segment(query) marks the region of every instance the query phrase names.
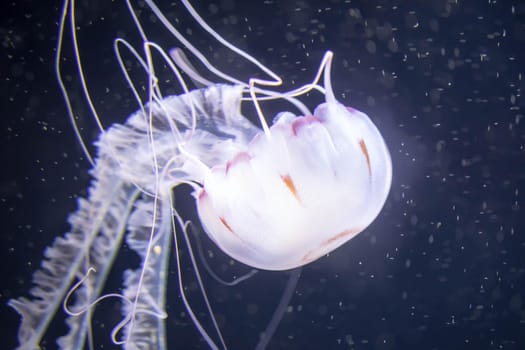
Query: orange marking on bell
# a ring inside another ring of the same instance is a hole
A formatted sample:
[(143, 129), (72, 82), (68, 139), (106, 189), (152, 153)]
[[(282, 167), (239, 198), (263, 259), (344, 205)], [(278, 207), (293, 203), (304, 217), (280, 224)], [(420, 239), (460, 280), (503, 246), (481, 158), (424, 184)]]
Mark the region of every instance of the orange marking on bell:
[(302, 257), (301, 261), (305, 263), (307, 263), (313, 260), (314, 254), (314, 252), (310, 251)]
[(324, 246), (332, 243), (348, 235), (354, 235), (360, 232), (362, 230), (358, 229), (347, 229), (349, 230), (345, 230), (326, 240), (320, 245), (323, 246)]
[(305, 263), (308, 263), (313, 261), (328, 253), (329, 252), (323, 252), (318, 249), (316, 250), (311, 250), (306, 254), (302, 257), (301, 261)]
[(295, 196), (297, 200), (299, 200), (299, 196), (298, 195), (297, 190), (293, 181), (290, 175), (288, 174), (284, 175), (281, 175), (281, 178), (291, 193)]
[(369, 154), (368, 150), (365, 143), (363, 139), (362, 138), (359, 142), (360, 148), (366, 159), (367, 164), (369, 172), (370, 177), (371, 175), (371, 166)]
[(207, 198), (207, 193), (205, 189), (202, 189), (198, 194), (198, 200), (201, 200), (205, 198), (206, 196)]
[(219, 218), (221, 222), (232, 234), (236, 235), (236, 234), (228, 223), (223, 217), (219, 217)]
[(348, 235), (353, 235), (357, 234), (362, 231), (360, 230), (362, 229), (347, 229), (324, 241), (321, 244), (317, 250), (312, 250), (310, 251), (302, 257), (301, 261), (305, 263), (311, 262), (312, 261), (318, 258), (322, 255), (327, 253), (319, 254), (319, 251), (323, 251), (323, 249), (320, 249)]

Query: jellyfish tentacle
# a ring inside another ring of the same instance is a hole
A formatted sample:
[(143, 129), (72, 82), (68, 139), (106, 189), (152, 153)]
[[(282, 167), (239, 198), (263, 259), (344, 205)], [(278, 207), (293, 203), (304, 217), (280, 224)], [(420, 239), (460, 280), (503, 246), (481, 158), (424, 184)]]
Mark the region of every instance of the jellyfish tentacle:
[[(188, 0), (181, 0), (181, 1), (188, 11), (201, 27), (215, 38), (219, 42), (237, 54), (254, 64), (266, 74), (273, 79), (271, 80), (264, 80), (260, 79), (264, 82), (262, 85), (266, 84), (266, 81), (272, 87), (275, 82), (278, 85), (280, 85), (282, 81), (281, 77), (267, 67), (254, 57), (242, 50), (237, 47), (226, 40), (207, 24), (205, 20), (198, 14)], [(149, 3), (153, 3), (153, 0), (145, 0)]]
[[(299, 96), (310, 91), (310, 87), (317, 86), (318, 82), (320, 79), (321, 75), (324, 75), (324, 92), (327, 102), (332, 103), (336, 102), (331, 85), (331, 66), (333, 55), (332, 51), (327, 51), (324, 55), (316, 75), (311, 85), (306, 87), (302, 87), (296, 90)], [(256, 95), (255, 84), (266, 86), (278, 86), (282, 84), (282, 80), (279, 76), (277, 81), (271, 81), (254, 78), (249, 79), (249, 90), (251, 98), (253, 102), (262, 126), (264, 132), (267, 137), (271, 139), (271, 134), (267, 123), (259, 103), (259, 100)]]
[[(272, 79), (268, 79), (250, 78), (247, 84), (221, 71), (211, 64), (207, 58), (180, 33), (166, 17), (152, 0), (146, 0), (146, 3), (161, 22), (210, 72), (223, 79), (232, 83), (241, 85), (246, 87), (249, 93), (249, 98), (253, 103), (262, 128), (266, 135), (269, 136), (269, 128), (259, 103), (261, 100), (286, 99), (294, 105), (305, 115), (311, 114), (308, 108), (300, 101), (294, 98), (307, 93), (314, 89), (321, 91), (326, 96), (328, 101), (333, 102), (335, 101), (331, 87), (330, 76), (330, 70), (333, 54), (329, 50), (325, 54), (313, 82), (292, 90), (285, 92), (277, 92), (259, 87), (259, 86), (270, 87), (276, 87), (282, 85), (283, 82), (281, 77), (246, 52), (237, 47), (226, 40), (208, 25), (204, 19), (198, 14), (190, 3), (186, 0), (182, 0), (183, 5), (202, 28), (209, 33), (219, 42), (237, 54), (255, 65)], [(169, 52), (173, 61), (185, 72), (193, 79), (205, 85), (209, 85), (211, 82), (200, 75), (179, 48)], [(324, 88), (317, 84), (323, 72), (325, 72)], [(134, 20), (138, 23), (138, 19), (134, 16)], [(144, 33), (141, 26), (141, 33)], [(259, 97), (257, 94), (264, 95)]]
[(324, 79), (324, 84), (325, 90), (326, 102), (331, 103), (336, 103), (336, 100), (333, 91), (331, 83), (331, 67), (333, 58), (333, 54), (331, 51), (327, 51), (324, 56), (320, 67), (319, 72), (323, 71)]
[(204, 78), (203, 76), (199, 74), (197, 70), (191, 63), (186, 55), (182, 49), (178, 47), (175, 47), (169, 50), (169, 54), (172, 59), (178, 67), (190, 77), (194, 82), (194, 84), (201, 84), (205, 86), (210, 86), (216, 84), (209, 80)]
[[(196, 83), (202, 84), (206, 86), (211, 86), (215, 84), (202, 76), (190, 62), (187, 56), (186, 56), (181, 48), (172, 48), (169, 52), (170, 56), (177, 66), (191, 78)], [(296, 98), (298, 89), (283, 93), (265, 89), (253, 85), (253, 89), (263, 96), (257, 96), (259, 101), (285, 99), (296, 107), (300, 111), (306, 115), (312, 114), (306, 105)], [(308, 91), (317, 87), (324, 94), (322, 87), (316, 85), (311, 87)], [(241, 99), (248, 101), (252, 101), (252, 96), (248, 97), (244, 97)], [(243, 86), (249, 88), (249, 85), (242, 83)], [(235, 79), (231, 78), (231, 81), (236, 81)], [(308, 87), (311, 84), (307, 84)], [(305, 92), (301, 92), (302, 95)]]
[[(184, 221), (175, 209), (170, 205), (172, 217), (176, 219), (180, 226), (187, 246), (194, 272), (198, 282), (200, 291), (213, 324), (220, 341), (222, 348), (226, 350), (227, 348), (210, 303), (200, 275), (199, 269), (196, 263), (195, 257), (188, 237), (187, 230), (189, 223)], [(193, 322), (201, 335), (205, 340), (210, 348), (219, 350), (219, 348), (211, 338), (194, 313), (186, 296), (182, 280), (182, 272), (180, 264), (179, 246), (176, 231), (175, 220), (172, 218), (172, 231), (174, 235), (174, 249), (176, 260), (179, 287), (179, 291), (185, 307)], [(173, 200), (170, 193), (171, 203)]]
[[(76, 23), (74, 13), (74, 0), (65, 0), (62, 10), (61, 18), (59, 24), (59, 28), (56, 47), (57, 49), (55, 59), (55, 74), (61, 92), (66, 105), (67, 114), (74, 131), (76, 137), (81, 147), (84, 154), (92, 166), (94, 166), (94, 160), (89, 151), (82, 135), (81, 134), (75, 118), (71, 101), (63, 80), (61, 62), (62, 56), (63, 40), (67, 17), (69, 16), (70, 20), (70, 29), (73, 41), (75, 47), (77, 47), (78, 43), (76, 35)], [(84, 94), (88, 99), (91, 110), (94, 115), (98, 125), (101, 131), (104, 131), (97, 114), (96, 110), (92, 104), (90, 96), (87, 92), (87, 86), (85, 82), (85, 78), (83, 73), (83, 69), (79, 68), (78, 70), (81, 75), (81, 83)], [(81, 65), (80, 56), (78, 50), (75, 49), (75, 58), (77, 65)]]
[[(247, 84), (224, 73), (211, 64), (207, 58), (181, 34), (165, 16), (152, 0), (146, 0), (146, 2), (157, 17), (162, 23), (199, 61), (203, 63), (208, 70), (217, 76), (232, 83), (245, 86), (249, 89), (251, 98), (254, 104), (263, 129), (268, 136), (269, 129), (254, 93), (255, 88), (254, 85), (257, 84), (264, 86), (278, 86), (282, 84), (282, 79), (275, 73), (261, 63), (252, 56), (228, 42), (224, 39), (207, 24), (187, 1), (183, 1), (183, 4), (200, 26), (208, 32), (218, 41), (236, 53), (254, 64), (272, 78), (272, 80), (268, 80), (251, 78), (248, 85)], [(184, 67), (190, 69), (191, 72), (196, 72), (185, 64)]]
[(258, 344), (256, 345), (255, 350), (265, 350), (268, 344), (276, 330), (285, 313), (290, 302), (292, 298), (296, 287), (302, 271), (302, 268), (296, 268), (290, 272), (290, 275), (278, 305), (275, 310), (269, 323), (266, 328), (262, 333), (261, 338)]
[[(197, 252), (202, 263), (209, 275), (217, 282), (226, 286), (233, 286), (237, 285), (246, 280), (247, 280), (259, 272), (259, 270), (255, 269), (251, 269), (250, 271), (239, 277), (237, 277), (231, 281), (226, 281), (217, 275), (212, 269), (208, 263), (205, 256), (199, 234), (195, 232), (197, 230), (193, 229), (195, 239), (197, 243)], [(195, 226), (191, 225), (192, 229)]]
[(125, 297), (120, 294), (114, 293), (106, 294), (97, 298), (93, 301), (86, 305), (81, 306), (78, 310), (74, 311), (68, 306), (71, 297), (80, 287), (85, 282), (88, 277), (90, 273), (96, 273), (96, 269), (93, 267), (89, 267), (88, 270), (82, 278), (73, 285), (65, 296), (62, 303), (63, 309), (67, 315), (72, 316), (79, 316), (83, 314), (88, 311), (101, 301), (108, 298), (115, 297), (125, 302), (130, 302)]
[[(86, 305), (82, 306), (76, 311), (71, 309), (68, 305), (70, 298), (75, 292), (85, 281), (88, 277), (90, 273), (96, 273), (96, 269), (91, 266), (82, 278), (70, 288), (63, 301), (63, 308), (66, 314), (70, 316), (79, 316), (87, 312), (89, 312), (98, 304), (104, 300), (112, 298), (115, 298), (126, 304), (132, 305), (132, 301), (127, 298), (123, 295), (118, 293), (111, 293), (105, 294), (97, 298), (93, 301)], [(113, 329), (111, 333), (112, 341), (116, 344), (125, 344), (127, 340), (124, 341), (118, 340), (118, 335), (124, 327), (132, 321), (133, 317), (133, 313), (128, 313)], [(140, 312), (153, 316), (157, 318), (166, 319), (168, 314), (164, 310), (156, 309), (154, 311), (144, 310), (140, 310)]]
[(233, 78), (230, 76), (225, 74), (213, 66), (206, 57), (181, 34), (166, 17), (154, 2), (150, 0), (146, 0), (146, 2), (152, 11), (157, 17), (168, 31), (174, 36), (195, 56), (206, 66), (208, 70), (213, 73), (217, 76), (223, 79), (232, 83), (242, 85), (246, 85), (243, 82)]

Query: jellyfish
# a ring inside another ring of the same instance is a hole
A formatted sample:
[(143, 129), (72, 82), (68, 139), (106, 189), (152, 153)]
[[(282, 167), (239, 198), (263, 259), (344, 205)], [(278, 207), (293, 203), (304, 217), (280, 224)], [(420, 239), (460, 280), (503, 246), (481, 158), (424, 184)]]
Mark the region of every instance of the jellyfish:
[[(46, 249), (44, 261), (34, 275), (31, 297), (11, 300), (10, 305), (23, 316), (18, 335), (19, 349), (37, 349), (51, 321), (61, 306), (67, 315), (68, 333), (57, 340), (59, 347), (66, 349), (95, 348), (91, 326), (93, 307), (107, 299), (121, 301), (122, 319), (111, 331), (112, 342), (128, 349), (166, 349), (166, 290), (170, 252), (174, 254), (180, 295), (188, 314), (203, 338), (212, 349), (227, 348), (206, 293), (188, 234), (191, 224), (175, 210), (173, 189), (180, 185), (190, 185), (200, 222), (207, 235), (229, 257), (254, 269), (276, 271), (291, 270), (290, 278), (279, 304), (256, 348), (264, 350), (276, 328), (293, 293), (301, 267), (324, 256), (360, 233), (377, 217), (388, 195), (391, 183), (392, 167), (388, 149), (379, 131), (367, 115), (337, 102), (331, 84), (332, 51), (326, 52), (311, 82), (289, 91), (278, 91), (283, 79), (252, 56), (224, 39), (208, 25), (187, 0), (180, 1), (195, 21), (218, 42), (253, 64), (270, 78), (243, 81), (217, 69), (168, 19), (152, 0), (145, 0), (146, 5), (180, 46), (166, 50), (149, 38), (131, 1), (126, 2), (131, 18), (142, 39), (142, 47), (136, 48), (121, 37), (114, 40), (117, 61), (139, 107), (125, 122), (105, 129), (89, 94), (77, 42), (74, 0), (65, 0), (60, 21), (55, 65), (58, 80), (72, 125), (86, 157), (92, 164), (92, 179), (87, 198), (78, 200), (78, 210), (69, 216), (71, 230)], [(68, 19), (76, 63), (84, 95), (100, 128), (96, 157), (91, 155), (77, 127), (69, 95), (62, 78), (62, 47)], [(205, 328), (193, 310), (183, 288), (179, 248), (182, 241), (187, 245), (193, 269), (213, 324), (214, 334)], [(141, 267), (124, 271), (123, 292), (102, 294), (109, 272), (124, 241), (141, 259)], [(180, 95), (164, 96), (152, 57), (159, 54), (184, 92)], [(132, 54), (148, 76), (147, 97), (143, 97), (130, 76), (122, 57), (123, 49)], [(280, 112), (269, 126), (262, 103), (269, 100), (286, 100), (297, 113)], [(311, 92), (322, 93), (325, 101), (312, 111), (299, 97)], [(241, 104), (250, 104), (258, 120), (258, 127), (241, 113)], [(189, 55), (216, 77), (218, 81), (210, 81), (193, 65)], [(188, 79), (202, 87), (189, 89)], [(250, 272), (232, 285), (254, 275)]]

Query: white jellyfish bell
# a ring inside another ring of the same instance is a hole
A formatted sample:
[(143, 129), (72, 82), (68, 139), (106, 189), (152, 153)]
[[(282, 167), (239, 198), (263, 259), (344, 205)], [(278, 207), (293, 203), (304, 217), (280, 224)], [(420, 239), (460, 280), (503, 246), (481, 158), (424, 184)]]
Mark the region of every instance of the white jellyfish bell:
[[(46, 251), (41, 267), (34, 275), (31, 297), (10, 300), (9, 304), (21, 314), (22, 320), (18, 333), (19, 349), (37, 349), (61, 305), (67, 315), (68, 333), (56, 341), (61, 349), (93, 348), (92, 309), (103, 300), (116, 299), (121, 302), (122, 319), (110, 332), (113, 343), (128, 349), (166, 349), (166, 293), (170, 255), (174, 252), (180, 295), (189, 317), (211, 349), (227, 348), (206, 293), (188, 234), (188, 224), (174, 208), (173, 189), (183, 183), (192, 186), (199, 218), (206, 233), (228, 256), (256, 269), (287, 270), (303, 266), (334, 250), (365, 229), (377, 216), (385, 202), (391, 185), (392, 167), (389, 152), (381, 135), (368, 116), (337, 101), (331, 87), (332, 52), (326, 52), (312, 82), (285, 93), (274, 89), (283, 83), (281, 78), (254, 58), (225, 40), (204, 21), (187, 0), (180, 0), (195, 21), (217, 41), (256, 66), (271, 78), (242, 81), (219, 70), (173, 25), (152, 0), (145, 0), (145, 7), (172, 36), (220, 82), (213, 82), (203, 77), (179, 47), (168, 52), (148, 38), (139, 15), (129, 0), (127, 6), (143, 46), (137, 49), (121, 37), (114, 40), (117, 60), (140, 108), (123, 123), (104, 129), (88, 89), (77, 43), (74, 0), (64, 0), (58, 35), (56, 66), (57, 77), (76, 136), (93, 168), (88, 198), (79, 200), (78, 210), (70, 215), (71, 230), (62, 237), (58, 237)], [(68, 17), (74, 60), (84, 96), (100, 128), (97, 157), (91, 157), (79, 131), (62, 74), (62, 43)], [(183, 285), (178, 242), (182, 239), (186, 243), (196, 279), (219, 341), (213, 339), (193, 311)], [(102, 294), (124, 238), (128, 247), (140, 256), (140, 266), (126, 268), (121, 292)], [(256, 349), (264, 349), (284, 314), (299, 277), (299, 268), (291, 272), (281, 300)], [(183, 91), (179, 96), (163, 96), (152, 57), (153, 52), (162, 58), (162, 65), (170, 69)], [(147, 98), (143, 99), (129, 74), (121, 50), (132, 55), (148, 76)], [(300, 115), (281, 112), (269, 127), (259, 102), (267, 100), (286, 100)], [(298, 97), (314, 90), (324, 94), (325, 102), (312, 111)], [(253, 106), (260, 123), (259, 128), (240, 113), (243, 102)], [(204, 88), (189, 90), (182, 73)], [(238, 284), (254, 273), (249, 273), (229, 285)]]
[[(283, 270), (298, 267), (315, 260), (340, 246), (366, 228), (380, 212), (389, 191), (391, 180), (391, 160), (386, 146), (376, 127), (365, 114), (327, 98), (326, 102), (316, 108), (312, 116), (296, 116), (288, 112), (280, 114), (266, 134), (258, 134), (249, 144), (246, 150), (238, 153), (225, 163), (213, 167), (204, 179), (203, 188), (198, 191), (197, 205), (200, 219), (208, 235), (222, 250), (235, 259), (256, 268), (270, 270)], [(326, 80), (330, 80), (329, 69), (324, 72)], [(333, 96), (331, 91), (326, 91), (326, 96)]]

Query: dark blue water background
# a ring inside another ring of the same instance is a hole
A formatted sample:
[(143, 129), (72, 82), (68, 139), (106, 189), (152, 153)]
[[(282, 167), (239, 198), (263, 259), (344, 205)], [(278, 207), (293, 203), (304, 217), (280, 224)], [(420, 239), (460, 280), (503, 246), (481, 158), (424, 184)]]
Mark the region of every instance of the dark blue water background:
[[(275, 349), (525, 349), (525, 237), (522, 205), (525, 188), (525, 97), (525, 5), (519, 1), (336, 1), (194, 1), (197, 9), (212, 27), (233, 43), (261, 60), (284, 78), (286, 88), (310, 81), (325, 50), (334, 50), (333, 85), (338, 100), (367, 113), (382, 132), (392, 154), (394, 173), (391, 194), (377, 220), (363, 233), (327, 257), (305, 267), (288, 312), (269, 347)], [(31, 274), (41, 262), (44, 247), (69, 228), (65, 217), (76, 208), (76, 197), (86, 195), (89, 165), (76, 141), (54, 78), (53, 60), (60, 3), (44, 1), (14, 1), (2, 5), (0, 28), (2, 51), (0, 56), (1, 136), (0, 208), (2, 227), (0, 303), (2, 348), (14, 348), (18, 315), (6, 306), (7, 299), (28, 294)], [(79, 38), (89, 86), (105, 126), (122, 121), (137, 108), (119, 73), (112, 49), (112, 39), (119, 35), (137, 43), (138, 38), (123, 4), (106, 1), (83, 1), (78, 3)], [(230, 349), (252, 349), (260, 331), (264, 329), (286, 283), (287, 273), (262, 272), (244, 284), (231, 288), (218, 285), (205, 275), (205, 281)], [(159, 4), (198, 47), (207, 53), (219, 67), (242, 79), (259, 74), (256, 68), (235, 57), (199, 29), (180, 5)], [(184, 311), (177, 293), (175, 268), (172, 264), (167, 325), (170, 348), (206, 349)], [(119, 319), (118, 304), (102, 304), (96, 314), (97, 348), (107, 343), (107, 333)], [(91, 143), (98, 133), (75, 81), (69, 83), (84, 137)], [(249, 270), (223, 256), (204, 239), (205, 246), (215, 252), (212, 263), (225, 279)], [(119, 291), (122, 269), (136, 266), (137, 258), (124, 249), (108, 284), (108, 291)], [(166, 48), (179, 44), (144, 15), (153, 39)], [(193, 216), (193, 202), (185, 189), (179, 190), (179, 210), (186, 215)], [(55, 348), (54, 339), (65, 330), (59, 316), (44, 343), (46, 350)], [(203, 311), (194, 281), (188, 273), (187, 283), (196, 311)], [(283, 105), (262, 105), (269, 120)], [(316, 94), (305, 99), (313, 108), (322, 98)], [(162, 86), (172, 94), (181, 90), (168, 82)], [(66, 72), (74, 78), (74, 67), (66, 64)], [(254, 112), (246, 108), (246, 114), (255, 119)], [(187, 259), (183, 271), (191, 272)]]

